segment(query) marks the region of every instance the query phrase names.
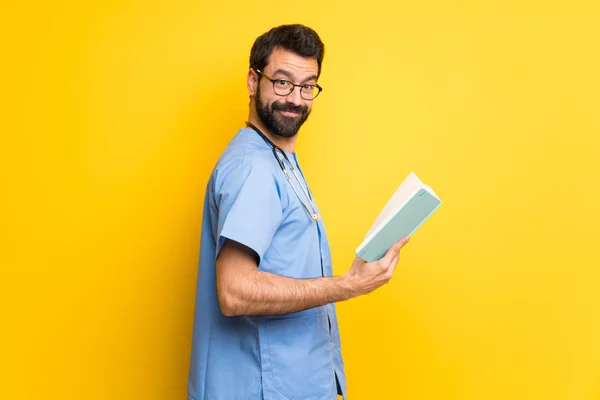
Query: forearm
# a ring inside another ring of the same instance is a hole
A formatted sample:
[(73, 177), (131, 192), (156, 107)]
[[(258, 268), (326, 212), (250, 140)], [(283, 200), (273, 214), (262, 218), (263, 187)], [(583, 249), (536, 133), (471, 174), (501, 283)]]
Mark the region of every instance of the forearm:
[(347, 277), (323, 277), (311, 279), (296, 279), (281, 276), (257, 270), (253, 270), (246, 273), (234, 282), (230, 282), (228, 289), (220, 295), (221, 307), (226, 315), (272, 315), (285, 314), (340, 301), (347, 300), (357, 295), (350, 284)]

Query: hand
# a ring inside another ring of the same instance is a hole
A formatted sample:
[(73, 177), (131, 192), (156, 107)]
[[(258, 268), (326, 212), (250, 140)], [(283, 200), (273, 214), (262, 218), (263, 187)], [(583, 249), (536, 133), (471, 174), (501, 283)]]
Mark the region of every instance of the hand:
[(389, 248), (385, 255), (381, 259), (371, 262), (367, 262), (359, 258), (355, 259), (350, 269), (345, 275), (356, 294), (357, 295), (363, 295), (369, 293), (390, 281), (400, 256), (400, 249), (411, 239), (407, 236), (402, 239)]

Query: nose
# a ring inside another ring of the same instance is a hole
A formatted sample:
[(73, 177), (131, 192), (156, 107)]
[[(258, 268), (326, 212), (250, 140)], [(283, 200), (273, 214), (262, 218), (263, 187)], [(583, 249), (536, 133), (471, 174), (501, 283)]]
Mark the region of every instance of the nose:
[(299, 87), (294, 87), (294, 88), (290, 94), (286, 96), (286, 101), (296, 106), (300, 106), (301, 105), (303, 100), (300, 93), (301, 88)]

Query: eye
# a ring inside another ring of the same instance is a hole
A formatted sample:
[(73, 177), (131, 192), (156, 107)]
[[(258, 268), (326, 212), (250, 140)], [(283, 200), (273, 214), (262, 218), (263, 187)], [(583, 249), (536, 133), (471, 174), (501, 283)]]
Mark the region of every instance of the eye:
[(290, 82), (286, 80), (281, 79), (277, 79), (279, 80), (276, 80), (275, 84), (283, 87), (288, 86)]
[(309, 90), (313, 90), (315, 86), (316, 85), (308, 84), (304, 84), (303, 87), (303, 89), (308, 91)]

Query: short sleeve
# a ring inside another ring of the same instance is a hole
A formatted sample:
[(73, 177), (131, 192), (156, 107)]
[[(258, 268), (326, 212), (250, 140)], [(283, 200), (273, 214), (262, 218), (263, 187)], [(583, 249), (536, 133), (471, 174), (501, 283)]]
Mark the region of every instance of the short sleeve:
[(228, 239), (241, 243), (256, 252), (260, 260), (262, 260), (282, 219), (282, 207), (276, 180), (271, 167), (262, 163), (249, 164), (230, 169), (222, 178), (220, 188), (216, 194), (218, 214), (217, 247), (215, 255), (218, 255), (224, 242)]

